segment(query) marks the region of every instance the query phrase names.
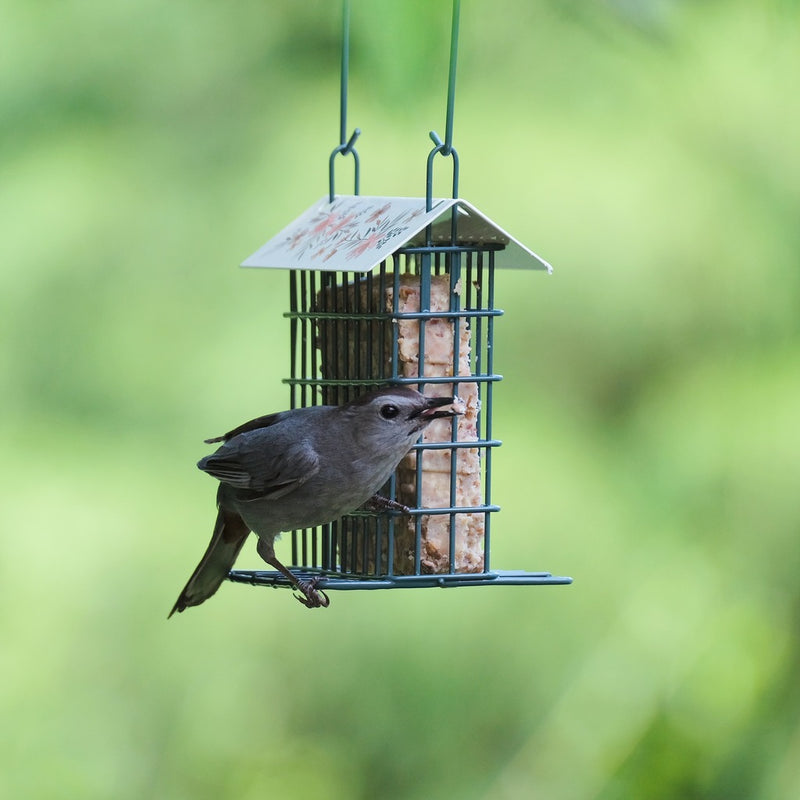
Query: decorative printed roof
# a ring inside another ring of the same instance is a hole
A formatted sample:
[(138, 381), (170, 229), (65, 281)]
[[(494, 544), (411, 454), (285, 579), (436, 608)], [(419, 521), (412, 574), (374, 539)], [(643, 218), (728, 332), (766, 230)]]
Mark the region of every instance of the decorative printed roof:
[(425, 198), (378, 197), (347, 195), (337, 195), (332, 203), (326, 195), (245, 260), (240, 266), (247, 267), (301, 269), (333, 271), (369, 272), (400, 247), (424, 245), (426, 227), (431, 224), (433, 244), (449, 243), (450, 239), (452, 214), (458, 214), (458, 242), (472, 244), (501, 243), (506, 247), (495, 255), (498, 267), (553, 271), (551, 266), (463, 199), (434, 199), (431, 212), (425, 212)]

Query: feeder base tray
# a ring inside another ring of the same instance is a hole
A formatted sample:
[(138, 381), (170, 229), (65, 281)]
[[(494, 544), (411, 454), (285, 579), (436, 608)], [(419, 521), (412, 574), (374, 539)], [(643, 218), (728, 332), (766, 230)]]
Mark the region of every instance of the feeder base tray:
[[(440, 574), (401, 576), (344, 576), (339, 574), (313, 570), (291, 570), (300, 580), (308, 581), (315, 578), (315, 586), (323, 591), (336, 590), (356, 590), (439, 587), (444, 588), (467, 586), (510, 585), (564, 585), (573, 583), (571, 577), (555, 576), (548, 572), (496, 571), (485, 573)], [(257, 586), (270, 586), (274, 588), (293, 588), (285, 576), (276, 571), (240, 570), (232, 570), (227, 577), (229, 581)]]

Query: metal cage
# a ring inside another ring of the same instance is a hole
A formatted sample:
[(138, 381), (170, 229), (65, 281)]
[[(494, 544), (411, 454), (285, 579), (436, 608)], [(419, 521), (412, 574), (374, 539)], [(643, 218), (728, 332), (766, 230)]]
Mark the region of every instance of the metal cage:
[[(291, 533), (291, 570), (304, 577), (314, 576), (322, 589), (370, 589), (403, 587), (571, 583), (571, 579), (540, 572), (494, 571), (490, 559), (492, 520), (499, 508), (492, 500), (492, 451), (502, 443), (493, 436), (492, 407), (494, 385), (502, 378), (494, 370), (494, 323), (503, 312), (495, 307), (495, 256), (506, 247), (502, 242), (459, 241), (455, 222), (447, 243), (431, 242), (430, 227), (421, 245), (412, 239), (369, 271), (289, 269), (291, 366), (289, 378), (291, 408), (344, 403), (361, 393), (385, 384), (410, 384), (425, 393), (458, 395), (473, 411), (469, 421), (441, 420), (451, 429), (438, 442), (421, 439), (381, 493), (391, 501), (407, 506), (407, 511), (361, 509), (332, 523)], [(289, 585), (280, 573), (238, 570), (231, 572), (230, 580), (259, 585)], [(461, 466), (469, 461), (472, 467), (467, 489)], [(433, 500), (427, 483), (436, 484), (438, 495)]]

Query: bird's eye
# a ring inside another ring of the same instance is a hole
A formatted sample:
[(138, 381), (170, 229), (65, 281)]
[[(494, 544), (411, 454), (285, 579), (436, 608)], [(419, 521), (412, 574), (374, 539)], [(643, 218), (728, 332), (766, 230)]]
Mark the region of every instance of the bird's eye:
[(380, 414), (383, 418), (388, 420), (396, 418), (400, 414), (400, 409), (396, 405), (390, 404), (385, 404), (380, 409)]

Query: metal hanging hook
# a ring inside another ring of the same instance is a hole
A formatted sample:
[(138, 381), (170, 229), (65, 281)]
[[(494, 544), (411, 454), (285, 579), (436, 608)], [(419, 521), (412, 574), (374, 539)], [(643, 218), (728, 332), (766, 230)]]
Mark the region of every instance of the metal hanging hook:
[(435, 131), (430, 131), (430, 137), (436, 146), (429, 154), (427, 162), (426, 191), (426, 210), (430, 211), (432, 206), (433, 160), (437, 153), (446, 156), (453, 156), (453, 181), (452, 198), (458, 198), (458, 186), (459, 168), (457, 152), (452, 146), (456, 75), (460, 9), (460, 0), (453, 0), (450, 59), (449, 64), (448, 87), (445, 138), (443, 142)]
[(340, 101), (340, 144), (332, 151), (329, 161), (329, 202), (333, 202), (335, 196), (334, 185), (334, 162), (337, 154), (345, 155), (352, 153), (354, 160), (354, 194), (359, 195), (360, 179), (360, 164), (357, 152), (354, 148), (355, 142), (362, 132), (356, 127), (348, 140), (347, 137), (347, 109), (348, 87), (349, 57), (349, 34), (350, 0), (343, 0), (342, 35), (341, 76)]
[(333, 202), (335, 196), (334, 187), (334, 162), (337, 154), (346, 155), (350, 153), (353, 155), (354, 163), (354, 194), (359, 195), (360, 177), (360, 163), (358, 154), (353, 145), (361, 133), (360, 128), (355, 128), (353, 134), (347, 142), (337, 147), (333, 150), (329, 159), (329, 202)]
[(435, 131), (431, 131), (429, 135), (436, 146), (430, 151), (427, 160), (426, 185), (426, 211), (431, 211), (432, 207), (433, 187), (433, 164), (436, 154), (440, 154), (444, 156), (450, 155), (453, 160), (453, 169), (452, 198), (458, 198), (459, 164), (458, 155), (456, 149), (451, 146), (448, 154), (446, 143), (444, 143)]

